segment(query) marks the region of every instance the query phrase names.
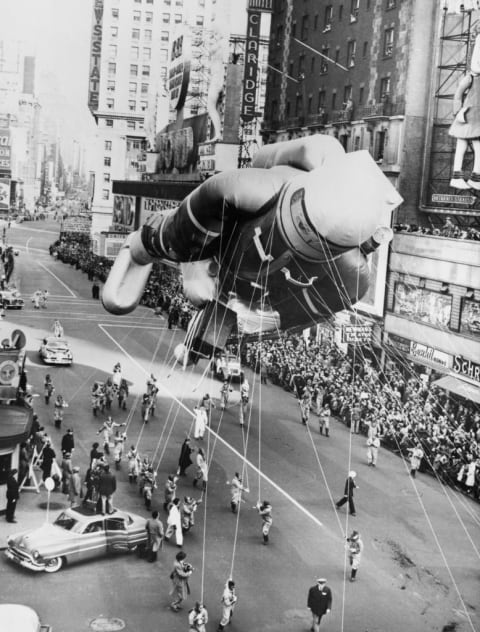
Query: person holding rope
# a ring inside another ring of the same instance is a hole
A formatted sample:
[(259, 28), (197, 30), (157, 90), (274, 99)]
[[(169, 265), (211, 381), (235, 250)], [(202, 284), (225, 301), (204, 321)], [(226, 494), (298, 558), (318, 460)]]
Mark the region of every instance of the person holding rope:
[(355, 530), (353, 530), (351, 535), (347, 539), (347, 544), (349, 557), (349, 561), (351, 568), (351, 572), (350, 581), (353, 582), (356, 580), (356, 575), (359, 567), (364, 546), (359, 533)]
[(206, 632), (206, 624), (208, 621), (208, 613), (204, 605), (200, 602), (196, 602), (194, 608), (189, 611), (188, 621), (189, 623), (189, 632)]
[(187, 532), (195, 525), (194, 519), (194, 515), (199, 505), (202, 501), (202, 499), (194, 499), (193, 497), (185, 496), (182, 504), (181, 511), (181, 523), (183, 532)]
[(180, 476), (186, 476), (186, 470), (192, 463), (191, 454), (194, 452), (190, 444), (190, 438), (188, 435), (181, 446), (181, 450), (178, 462), (177, 475)]
[(217, 632), (222, 632), (226, 626), (230, 623), (232, 618), (235, 605), (237, 601), (237, 597), (235, 593), (235, 582), (230, 578), (227, 582), (224, 589), (221, 600), (222, 606), (222, 616), (220, 621), (218, 625)]
[(194, 413), (195, 417), (194, 424), (194, 438), (198, 440), (203, 440), (206, 429), (208, 422), (208, 417), (207, 412), (204, 406), (200, 405), (194, 407)]
[(262, 519), (262, 524), (263, 544), (267, 545), (269, 541), (269, 532), (273, 522), (272, 515), (272, 507), (269, 501), (264, 500), (261, 504), (259, 500), (255, 507), (258, 511)]
[(164, 497), (165, 499), (163, 505), (164, 510), (168, 511), (171, 504), (176, 497), (177, 483), (178, 477), (173, 475), (168, 475), (165, 485), (164, 490)]
[(235, 474), (231, 482), (227, 481), (227, 485), (231, 486), (231, 504), (230, 502), (231, 509), (234, 514), (237, 513), (238, 507), (242, 500), (242, 492), (249, 493), (249, 489), (243, 486), (241, 477), (239, 473), (235, 471)]
[(240, 397), (240, 412), (239, 417), (240, 425), (243, 426), (244, 424), (247, 407), (249, 402), (249, 398), (250, 388), (248, 380), (242, 372), (241, 376)]
[(199, 448), (196, 458), (197, 470), (195, 478), (192, 485), (196, 488), (199, 481), (202, 481), (202, 492), (205, 492), (208, 480), (208, 465), (206, 459), (205, 454), (202, 448)]
[(224, 379), (220, 391), (220, 398), (221, 404), (220, 406), (221, 410), (225, 410), (227, 407), (230, 393), (234, 390), (231, 388), (229, 379)]
[(179, 551), (176, 556), (173, 569), (170, 575), (170, 579), (172, 583), (170, 594), (174, 596), (174, 601), (170, 604), (170, 608), (175, 612), (179, 611), (182, 603), (190, 593), (190, 589), (188, 581), (193, 572), (194, 569), (192, 565), (185, 561), (187, 554), (183, 551)]

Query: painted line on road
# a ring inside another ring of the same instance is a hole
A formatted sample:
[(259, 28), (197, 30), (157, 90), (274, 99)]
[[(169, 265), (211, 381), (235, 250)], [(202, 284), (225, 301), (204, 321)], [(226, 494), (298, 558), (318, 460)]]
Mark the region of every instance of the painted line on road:
[(34, 237), (29, 237), (29, 238), (26, 243), (25, 246), (26, 253), (29, 255), (30, 254), (29, 247), (29, 243), (32, 239)]
[[(230, 444), (208, 426), (205, 428), (219, 441), (233, 453), (252, 468), (255, 473), (259, 475), (270, 485), (303, 513), (319, 527), (323, 527), (323, 523), (320, 521), (287, 492), (260, 470), (243, 455), (239, 452)], [(115, 340), (115, 338), (108, 333), (103, 326), (99, 324), (99, 327), (108, 338), (121, 350), (124, 355), (142, 371), (145, 375), (149, 376), (150, 372), (145, 369), (137, 360), (130, 355), (120, 343)], [(194, 418), (193, 412), (174, 396), (172, 392), (160, 382), (156, 384), (161, 388), (187, 412)]]
[[(70, 314), (66, 317), (62, 317), (62, 321), (78, 321), (79, 319), (75, 316), (71, 316), (71, 312), (49, 312), (44, 314), (34, 311), (27, 312), (23, 311), (16, 314), (19, 318), (22, 317), (26, 319), (30, 318), (37, 320), (52, 320), (52, 317), (61, 314)], [(151, 330), (157, 330), (161, 331), (167, 328), (153, 324), (151, 325), (148, 324), (138, 325), (138, 321), (132, 321), (128, 323), (120, 325), (114, 322), (104, 322), (100, 323), (105, 326), (114, 327), (119, 326), (129, 328), (137, 328)], [(91, 322), (96, 323), (96, 317), (106, 318), (104, 314), (98, 315), (94, 315), (90, 318), (87, 318), (85, 314), (81, 313), (80, 314), (85, 322)]]
[(54, 231), (45, 229), (38, 229), (29, 227), (25, 227), (18, 224), (12, 223), (10, 227), (11, 228), (13, 228), (17, 230), (32, 231), (40, 233), (45, 233), (57, 235), (59, 234), (59, 229), (58, 231)]
[(39, 262), (37, 262), (40, 267), (41, 267), (52, 276), (69, 292), (71, 296), (77, 298), (76, 294), (56, 275), (43, 264)]

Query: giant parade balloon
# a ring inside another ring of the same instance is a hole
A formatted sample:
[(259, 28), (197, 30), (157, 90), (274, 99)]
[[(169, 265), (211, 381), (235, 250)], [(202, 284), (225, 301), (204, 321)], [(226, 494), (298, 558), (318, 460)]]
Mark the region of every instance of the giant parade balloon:
[(104, 288), (102, 299), (106, 309), (113, 314), (127, 314), (139, 304), (154, 259), (161, 259), (181, 263), (184, 293), (200, 310), (189, 329), (187, 347), (195, 352), (190, 359), (196, 360), (223, 346), (230, 331), (236, 324), (240, 333), (256, 333), (308, 327), (355, 303), (366, 293), (369, 285), (369, 268), (367, 256), (381, 244), (391, 239), (391, 213), (403, 200), (367, 151), (346, 153), (335, 137), (315, 135), (264, 146), (257, 153), (250, 168), (222, 172), (206, 180), (167, 215), (151, 217), (144, 226), (128, 237), (113, 266)]

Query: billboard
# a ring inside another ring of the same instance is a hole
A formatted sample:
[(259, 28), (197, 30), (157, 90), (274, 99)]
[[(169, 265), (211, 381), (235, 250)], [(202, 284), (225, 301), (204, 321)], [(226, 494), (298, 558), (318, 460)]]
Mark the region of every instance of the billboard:
[(179, 206), (179, 201), (159, 198), (152, 198), (142, 197), (140, 205), (140, 216), (137, 225), (141, 226), (153, 215), (164, 215)]
[(167, 128), (156, 136), (155, 149), (158, 154), (157, 164), (155, 169), (156, 173), (171, 173), (174, 169), (180, 173), (187, 173), (196, 171), (198, 159), (198, 145), (206, 140), (208, 132), (208, 114), (201, 114), (196, 116), (186, 119), (180, 125), (177, 121), (166, 127)]
[(10, 179), (6, 178), (0, 178), (0, 211), (8, 211), (10, 207), (10, 193), (11, 183)]
[(113, 230), (128, 231), (134, 231), (135, 217), (135, 197), (130, 195), (114, 195), (113, 216), (112, 226)]
[(92, 25), (92, 32), (90, 50), (90, 62), (88, 92), (88, 107), (92, 113), (99, 108), (100, 65), (101, 59), (102, 37), (104, 0), (95, 0)]
[(342, 335), (342, 343), (361, 344), (367, 345), (371, 343), (372, 339), (372, 325), (343, 324), (341, 329)]
[(169, 81), (170, 105), (171, 109), (181, 110), (183, 108), (187, 94), (190, 77), (191, 57), (191, 50), (190, 39), (188, 35), (184, 33), (174, 40), (172, 44), (171, 60), (169, 72)]
[(257, 84), (257, 79), (259, 59), (260, 37), (261, 11), (248, 10), (247, 33), (245, 49), (245, 59), (241, 113), (242, 120), (246, 122), (251, 121), (256, 117), (255, 108)]
[(11, 143), (10, 132), (9, 128), (0, 128), (0, 172), (10, 172), (11, 168)]

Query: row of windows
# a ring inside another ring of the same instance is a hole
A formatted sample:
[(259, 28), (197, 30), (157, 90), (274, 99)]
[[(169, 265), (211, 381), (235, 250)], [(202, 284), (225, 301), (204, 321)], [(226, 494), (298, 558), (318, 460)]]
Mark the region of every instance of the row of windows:
[[(127, 140), (127, 150), (144, 150), (146, 147), (146, 143), (139, 139)], [(112, 151), (112, 140), (104, 140), (104, 147), (105, 151)]]
[[(133, 130), (137, 129), (136, 121), (127, 121), (127, 129), (131, 129)], [(114, 126), (114, 120), (112, 119), (105, 119), (105, 126), (108, 127), (113, 128)], [(139, 122), (138, 129), (142, 130), (143, 128), (144, 130), (144, 126), (142, 122)]]
[[(327, 32), (331, 30), (335, 19), (341, 22), (344, 17), (344, 4), (338, 5), (338, 11), (336, 17), (334, 14), (334, 8), (331, 3), (325, 7), (323, 19), (323, 32)], [(347, 19), (352, 23), (357, 22), (360, 12), (360, 0), (350, 0), (350, 12)], [(310, 21), (308, 15), (304, 15), (301, 22), (300, 37), (304, 40), (308, 38), (308, 34)], [(385, 9), (390, 10), (396, 8), (397, 0), (384, 0), (384, 5)], [(320, 15), (315, 14), (313, 24), (313, 29), (316, 30), (319, 28)], [(293, 20), (291, 33), (292, 37), (296, 37), (297, 23)], [(371, 0), (365, 0), (365, 9), (368, 11), (371, 7)], [(280, 32), (277, 28), (277, 41), (279, 41), (283, 34), (279, 26)]]
[[(354, 101), (353, 87), (347, 84), (344, 88), (342, 102), (336, 90), (331, 93), (330, 103), (328, 103), (326, 90), (322, 89), (318, 91), (317, 104), (316, 110), (313, 94), (308, 96), (306, 106), (306, 112), (304, 112), (303, 97), (301, 94), (296, 95), (295, 108), (293, 116), (299, 116), (303, 114), (312, 114), (324, 111), (330, 105), (332, 110), (344, 108)], [(384, 77), (380, 79), (379, 90), (379, 101), (383, 102), (387, 101), (390, 95), (391, 85), (391, 77)], [(364, 105), (365, 95), (365, 90), (362, 85), (358, 92), (356, 104), (360, 106)], [(278, 106), (277, 101), (272, 101), (271, 108), (271, 119), (276, 119)], [(286, 102), (286, 117), (292, 116), (290, 101)]]
[[(138, 46), (130, 46), (130, 59), (139, 59), (140, 50)], [(113, 60), (116, 58), (118, 51), (117, 45), (112, 45), (112, 43), (109, 47), (109, 59)], [(142, 61), (150, 61), (151, 57), (151, 48), (142, 48)], [(168, 57), (168, 49), (160, 49), (160, 56), (166, 58), (162, 61), (166, 61)]]
[[(133, 112), (137, 111), (137, 102), (134, 100), (128, 100), (128, 107), (129, 111)], [(107, 109), (115, 109), (115, 100), (111, 98), (106, 98), (106, 105)], [(142, 112), (146, 111), (148, 104), (146, 101), (141, 101), (138, 105)], [(148, 94), (148, 89), (142, 92), (142, 94)]]

